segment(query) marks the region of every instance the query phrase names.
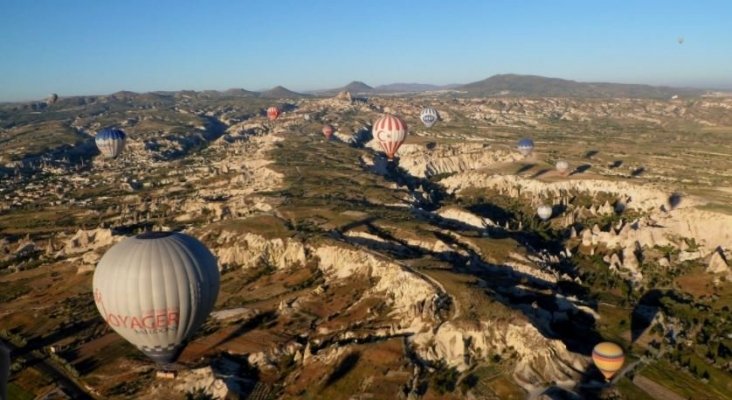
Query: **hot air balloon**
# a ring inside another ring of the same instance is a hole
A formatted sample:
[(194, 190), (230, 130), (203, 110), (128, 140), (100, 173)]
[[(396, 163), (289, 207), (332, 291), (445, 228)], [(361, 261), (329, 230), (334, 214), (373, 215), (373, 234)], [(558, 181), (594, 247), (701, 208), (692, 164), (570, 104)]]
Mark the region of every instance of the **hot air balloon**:
[(673, 210), (678, 207), (681, 203), (683, 197), (681, 193), (675, 192), (668, 197), (667, 201), (669, 208), (669, 210)]
[(532, 139), (526, 138), (522, 138), (524, 139), (519, 140), (517, 147), (518, 151), (523, 155), (526, 157), (531, 154), (534, 148), (534, 143)]
[(272, 106), (267, 109), (267, 116), (270, 121), (273, 121), (277, 119), (281, 113), (281, 111), (278, 107), (274, 106)]
[(678, 37), (677, 40), (678, 44), (683, 44), (684, 42), (684, 38), (682, 37)]
[(622, 367), (625, 359), (623, 349), (616, 344), (611, 342), (602, 342), (595, 346), (592, 353), (592, 358), (595, 365), (598, 368), (608, 382)]
[(537, 209), (537, 214), (541, 219), (545, 221), (549, 219), (552, 216), (553, 212), (552, 207), (547, 205), (540, 205)]
[(54, 93), (50, 95), (49, 96), (47, 99), (47, 104), (51, 105), (56, 103), (58, 99), (58, 95), (55, 93)]
[(377, 119), (373, 126), (373, 135), (378, 141), (385, 153), (388, 159), (392, 160), (398, 149), (404, 141), (408, 132), (407, 124), (399, 118), (389, 114), (385, 114), (378, 119)]
[(569, 169), (569, 164), (567, 161), (561, 160), (556, 163), (556, 170), (561, 174), (565, 174)]
[(126, 135), (122, 130), (115, 128), (105, 128), (96, 134), (95, 138), (95, 142), (98, 148), (103, 155), (108, 158), (116, 158), (124, 149), (126, 141)]
[(327, 140), (330, 140), (335, 130), (333, 126), (329, 124), (327, 124), (323, 126), (322, 131)]
[(94, 300), (99, 311), (111, 328), (153, 360), (164, 366), (175, 361), (183, 349), (187, 340), (203, 323), (213, 308), (219, 291), (220, 278), (216, 259), (208, 249), (195, 238), (178, 232), (148, 232), (124, 240), (110, 248), (99, 261), (93, 277)]
[(420, 115), (420, 119), (427, 128), (431, 127), (438, 121), (439, 117), (436, 109), (430, 107), (426, 107), (421, 111)]

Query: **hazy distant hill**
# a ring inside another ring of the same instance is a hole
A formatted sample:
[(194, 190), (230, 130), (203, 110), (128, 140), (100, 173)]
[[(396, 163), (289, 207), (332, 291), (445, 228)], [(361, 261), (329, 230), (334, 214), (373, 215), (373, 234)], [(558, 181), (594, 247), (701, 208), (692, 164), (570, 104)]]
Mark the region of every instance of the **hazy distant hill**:
[[(259, 95), (259, 93), (251, 91), (246, 90), (241, 88), (231, 88), (220, 93), (225, 96), (238, 97), (255, 97)], [(287, 89), (282, 88), (282, 89), (287, 90)]]
[(281, 86), (277, 86), (269, 90), (259, 93), (259, 96), (263, 98), (293, 98), (308, 97), (307, 94), (298, 93)]
[(352, 94), (361, 93), (366, 93), (374, 91), (372, 87), (360, 81), (353, 81), (344, 87), (338, 90), (343, 92), (343, 90), (351, 92)]
[(616, 97), (647, 98), (669, 98), (674, 95), (697, 96), (703, 94), (704, 90), (684, 88), (676, 88), (634, 84), (602, 83), (591, 83), (529, 75), (503, 74), (505, 75), (495, 75), (484, 80), (467, 84), (455, 89), (464, 91), (471, 96), (520, 96), (553, 97), (611, 98)]
[(391, 83), (393, 84), (381, 85), (374, 88), (374, 92), (381, 93), (419, 93), (431, 91), (446, 90), (455, 88), (463, 85), (458, 84), (442, 85), (437, 85), (417, 83)]
[(360, 81), (353, 81), (348, 84), (342, 87), (330, 89), (322, 90), (316, 90), (311, 93), (324, 96), (332, 96), (337, 94), (342, 91), (347, 91), (354, 95), (359, 94), (373, 93), (374, 88)]

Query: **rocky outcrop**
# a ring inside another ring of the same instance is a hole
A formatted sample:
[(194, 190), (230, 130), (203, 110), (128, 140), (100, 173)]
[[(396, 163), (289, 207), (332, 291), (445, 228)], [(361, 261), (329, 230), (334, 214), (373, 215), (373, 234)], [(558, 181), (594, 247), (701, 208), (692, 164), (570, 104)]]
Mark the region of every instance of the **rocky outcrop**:
[[(602, 243), (611, 248), (624, 248), (637, 242), (642, 247), (677, 245), (678, 238), (694, 238), (704, 252), (710, 252), (717, 247), (732, 248), (732, 215), (718, 213), (695, 208), (703, 202), (690, 196), (685, 197), (682, 204), (669, 213), (664, 208), (668, 201), (668, 193), (661, 188), (648, 185), (637, 185), (629, 182), (593, 179), (571, 180), (556, 182), (545, 182), (508, 175), (492, 175), (475, 171), (469, 171), (443, 179), (441, 183), (450, 190), (458, 193), (462, 190), (471, 187), (484, 187), (496, 189), (501, 193), (511, 196), (520, 196), (528, 193), (534, 198), (566, 198), (569, 193), (586, 193), (593, 196), (599, 193), (613, 194), (624, 207), (644, 212), (648, 216), (629, 224), (621, 224), (618, 228), (603, 232), (596, 229), (579, 232), (584, 246), (593, 246)], [(590, 215), (610, 214), (617, 211), (606, 201), (603, 205), (587, 209)], [(568, 212), (566, 216), (573, 215), (576, 211)]]
[(422, 146), (407, 143), (400, 148), (399, 157), (399, 166), (414, 176), (423, 177), (428, 177), (436, 175), (447, 174), (479, 169), (496, 165), (502, 163), (517, 161), (521, 157), (514, 152), (492, 149), (479, 143), (454, 144), (448, 145), (443, 144)]
[(717, 249), (710, 255), (706, 270), (707, 272), (715, 274), (721, 274), (730, 273), (730, 268), (722, 250), (723, 249)]
[(442, 360), (461, 371), (469, 367), (468, 360), (487, 360), (492, 355), (500, 355), (503, 359), (515, 355), (517, 362), (514, 369), (514, 377), (526, 389), (530, 391), (548, 381), (577, 381), (588, 364), (588, 359), (569, 351), (561, 341), (545, 338), (532, 324), (515, 321), (497, 324), (493, 321), (480, 321), (481, 329), (459, 327), (449, 321), (441, 325), (437, 332), (421, 332), (414, 336), (415, 349), (422, 359), (435, 361)]
[(216, 240), (216, 245), (213, 250), (218, 259), (220, 266), (238, 266), (244, 268), (251, 268), (263, 263), (279, 269), (283, 269), (306, 264), (306, 252), (305, 247), (301, 242), (290, 239), (283, 239), (279, 238), (269, 239), (262, 236), (250, 233), (241, 234), (235, 231), (223, 230)]
[(360, 275), (366, 277), (378, 278), (378, 283), (367, 292), (380, 298), (393, 310), (394, 314), (401, 317), (404, 328), (418, 321), (412, 320), (416, 317), (430, 319), (435, 315), (437, 292), (434, 286), (423, 278), (390, 261), (362, 251), (330, 245), (318, 247), (313, 254), (320, 260), (319, 267), (324, 273), (328, 282), (346, 279), (352, 279)]
[(176, 377), (176, 383), (175, 388), (182, 393), (193, 393), (198, 390), (202, 390), (213, 397), (223, 399), (228, 397), (230, 390), (225, 379), (217, 378), (211, 367), (205, 367), (196, 369), (184, 370)]
[(116, 237), (112, 235), (112, 230), (99, 228), (98, 229), (86, 230), (79, 230), (69, 239), (64, 242), (63, 247), (57, 254), (57, 256), (66, 256), (84, 253), (111, 245), (122, 239), (122, 237)]

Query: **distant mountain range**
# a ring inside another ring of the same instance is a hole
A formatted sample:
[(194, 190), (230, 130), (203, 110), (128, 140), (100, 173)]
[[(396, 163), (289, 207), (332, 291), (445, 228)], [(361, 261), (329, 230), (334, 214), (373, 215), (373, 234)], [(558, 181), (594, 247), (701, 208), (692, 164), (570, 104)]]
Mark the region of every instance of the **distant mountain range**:
[(309, 92), (315, 95), (326, 96), (335, 94), (341, 91), (348, 91), (354, 94), (364, 94), (371, 95), (403, 93), (408, 94), (417, 94), (435, 92), (448, 92), (452, 95), (472, 97), (491, 97), (502, 96), (531, 97), (562, 97), (597, 98), (669, 98), (675, 95), (688, 96), (699, 96), (708, 91), (700, 89), (667, 87), (636, 84), (628, 84), (597, 82), (580, 82), (569, 80), (530, 75), (503, 74), (492, 76), (483, 80), (466, 84), (438, 85), (415, 83), (396, 83), (372, 87), (360, 81), (354, 81), (343, 87), (333, 89)]
[(333, 96), (342, 91), (347, 91), (354, 95), (432, 94), (437, 95), (445, 94), (462, 97), (545, 97), (606, 98), (639, 98), (666, 99), (676, 95), (687, 97), (696, 97), (713, 92), (709, 90), (645, 85), (598, 82), (579, 82), (571, 80), (530, 75), (502, 74), (492, 76), (483, 80), (466, 84), (437, 85), (418, 83), (395, 83), (373, 87), (361, 81), (354, 81), (340, 88), (310, 91), (303, 93), (293, 91), (281, 86), (259, 92), (236, 88), (220, 91), (213, 90), (195, 91), (190, 90), (172, 91), (156, 91), (145, 93), (121, 91), (108, 96), (119, 99), (143, 96), (190, 96), (219, 97), (245, 97), (269, 99), (290, 99), (317, 96)]
[(342, 91), (347, 91), (353, 94), (385, 94), (408, 93), (419, 93), (436, 91), (455, 88), (461, 85), (449, 85), (441, 86), (429, 84), (415, 83), (395, 83), (373, 87), (366, 84), (360, 81), (353, 81), (347, 85), (339, 88), (323, 90), (318, 90), (309, 92), (316, 95), (334, 95)]
[(477, 97), (506, 96), (541, 97), (568, 97), (591, 98), (616, 98), (620, 97), (633, 98), (669, 98), (675, 95), (696, 96), (704, 94), (705, 90), (689, 88), (677, 88), (636, 84), (627, 84), (596, 82), (580, 82), (569, 80), (528, 75), (503, 74), (505, 75), (495, 75), (486, 79), (460, 86), (456, 89), (470, 96)]

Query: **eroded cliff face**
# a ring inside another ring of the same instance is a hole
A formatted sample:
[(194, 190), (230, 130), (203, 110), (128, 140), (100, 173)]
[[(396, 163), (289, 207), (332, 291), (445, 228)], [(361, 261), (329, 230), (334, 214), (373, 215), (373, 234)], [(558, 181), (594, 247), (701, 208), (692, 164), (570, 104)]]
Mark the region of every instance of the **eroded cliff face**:
[(555, 205), (566, 205), (568, 199), (578, 194), (583, 194), (593, 198), (601, 194), (614, 196), (614, 205), (607, 202), (601, 205), (593, 205), (585, 209), (571, 209), (554, 217), (569, 225), (579, 220), (581, 215), (609, 215), (616, 213), (622, 215), (623, 210), (630, 209), (643, 213), (640, 218), (630, 221), (623, 221), (603, 232), (597, 227), (588, 227), (578, 233), (584, 246), (596, 246), (601, 244), (608, 248), (621, 250), (635, 247), (650, 248), (657, 246), (684, 247), (683, 240), (693, 238), (699, 246), (694, 252), (697, 256), (687, 255), (687, 259), (706, 257), (718, 249), (732, 249), (732, 216), (697, 208), (705, 202), (695, 196), (685, 196), (678, 207), (669, 206), (670, 192), (659, 186), (633, 184), (628, 182), (594, 179), (571, 179), (555, 182), (546, 182), (514, 176), (488, 174), (477, 171), (471, 171), (448, 177), (440, 182), (449, 190), (459, 193), (468, 188), (490, 188), (508, 196), (547, 199)]
[(220, 264), (232, 267), (252, 268), (263, 263), (282, 269), (305, 264), (306, 260), (306, 249), (302, 243), (294, 240), (277, 238), (268, 240), (262, 236), (249, 233), (242, 233), (234, 231), (222, 231), (216, 239), (215, 254)]
[(399, 166), (407, 171), (411, 175), (419, 177), (427, 177), (444, 174), (458, 173), (471, 170), (477, 170), (503, 163), (519, 161), (522, 157), (515, 152), (491, 148), (487, 144), (469, 142), (464, 144), (436, 145), (413, 145), (405, 144), (400, 149), (400, 155)]
[(450, 322), (440, 325), (436, 332), (429, 331), (416, 334), (413, 340), (417, 352), (423, 359), (433, 361), (444, 361), (460, 370), (465, 370), (478, 361), (488, 361), (491, 356), (497, 355), (503, 358), (513, 358), (513, 376), (528, 392), (548, 382), (576, 382), (589, 363), (587, 357), (568, 351), (565, 345), (559, 340), (546, 339), (536, 328), (526, 321), (515, 320), (506, 322), (484, 321), (479, 322), (480, 329)]
[[(293, 342), (248, 356), (251, 364), (270, 370), (283, 355), (293, 356), (296, 363), (304, 365), (316, 361), (325, 364), (334, 363), (349, 351), (347, 342), (377, 341), (400, 336), (408, 337), (406, 344), (422, 362), (437, 363), (444, 361), (447, 366), (463, 371), (476, 363), (488, 362), (493, 354), (512, 359), (512, 376), (527, 390), (532, 390), (546, 382), (575, 382), (589, 363), (587, 357), (569, 351), (561, 341), (546, 338), (532, 324), (520, 317), (509, 321), (479, 320), (469, 324), (452, 322), (445, 309), (450, 307), (450, 295), (441, 285), (408, 267), (367, 251), (343, 245), (325, 245), (308, 247), (307, 256), (315, 259), (325, 278), (325, 286), (331, 288), (347, 284), (351, 281), (369, 281), (373, 283), (348, 309), (358, 308), (360, 302), (378, 298), (387, 311), (385, 315), (370, 315), (368, 319), (392, 321), (383, 328), (372, 330), (366, 336), (359, 327), (363, 321), (354, 321), (352, 327), (347, 326), (337, 331), (318, 329), (319, 333), (310, 337), (308, 344)], [(248, 257), (253, 259), (272, 257), (272, 249), (283, 249), (281, 239), (266, 240), (256, 238), (257, 245), (249, 247)], [(221, 255), (229, 254), (242, 243), (219, 239), (217, 253)], [(342, 344), (321, 348), (314, 356), (308, 349), (312, 346), (317, 346), (333, 334)], [(292, 262), (280, 257), (277, 266), (282, 268), (293, 267)], [(522, 263), (525, 269), (541, 272), (524, 257)], [(297, 301), (286, 308), (288, 313), (296, 312), (301, 303)], [(251, 235), (244, 235), (240, 241), (252, 241)], [(295, 263), (304, 263), (306, 259), (298, 258)], [(301, 250), (300, 246), (290, 244), (291, 248)], [(313, 292), (316, 299), (323, 290)], [(228, 233), (219, 237), (231, 237)], [(286, 250), (277, 254), (284, 255)]]
[(405, 329), (414, 324), (420, 325), (429, 321), (434, 321), (439, 294), (434, 284), (422, 277), (395, 263), (362, 251), (348, 249), (338, 246), (323, 246), (318, 248), (313, 252), (319, 260), (319, 267), (325, 274), (327, 281), (334, 282), (345, 279), (352, 279), (360, 275), (369, 278), (376, 278), (376, 284), (366, 292), (370, 295), (378, 296), (392, 311), (394, 317), (398, 322), (397, 330)]

